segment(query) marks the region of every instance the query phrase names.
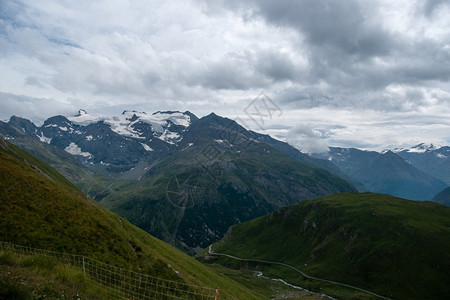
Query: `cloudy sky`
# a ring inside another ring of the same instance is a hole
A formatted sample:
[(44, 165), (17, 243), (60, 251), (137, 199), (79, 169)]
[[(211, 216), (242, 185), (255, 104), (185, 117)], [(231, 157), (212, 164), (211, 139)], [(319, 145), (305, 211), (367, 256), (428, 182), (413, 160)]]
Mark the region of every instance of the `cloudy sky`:
[(239, 1), (225, 0), (221, 1), (87, 0), (0, 0), (0, 120), (8, 120), (12, 114), (32, 119), (37, 125), (46, 118), (57, 114), (74, 115), (80, 107), (95, 115), (116, 115), (127, 109), (150, 113), (160, 110), (189, 110), (200, 117), (212, 112), (235, 119), (252, 129), (277, 136), (307, 151), (321, 151), (329, 145), (379, 150), (387, 148), (412, 146), (421, 142), (450, 145), (450, 0), (357, 0)]

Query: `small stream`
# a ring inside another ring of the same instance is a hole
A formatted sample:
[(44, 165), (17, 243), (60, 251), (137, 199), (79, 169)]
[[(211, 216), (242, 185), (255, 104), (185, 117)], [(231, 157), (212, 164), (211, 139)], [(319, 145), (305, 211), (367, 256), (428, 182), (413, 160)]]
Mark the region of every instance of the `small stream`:
[(293, 288), (317, 295), (328, 298), (328, 299), (337, 300), (337, 299), (327, 295), (314, 292), (308, 290), (298, 286), (294, 285), (291, 284), (282, 279), (278, 278), (272, 278), (265, 276), (264, 275), (261, 271), (255, 271), (256, 275), (258, 278), (262, 278), (274, 281), (280, 282), (288, 286)]

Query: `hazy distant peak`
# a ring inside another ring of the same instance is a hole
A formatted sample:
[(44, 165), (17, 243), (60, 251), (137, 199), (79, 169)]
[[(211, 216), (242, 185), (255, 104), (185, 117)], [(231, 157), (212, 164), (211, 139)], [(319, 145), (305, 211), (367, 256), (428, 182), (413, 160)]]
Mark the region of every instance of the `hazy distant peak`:
[(392, 150), (395, 153), (403, 152), (416, 153), (424, 153), (428, 151), (433, 151), (438, 150), (443, 147), (441, 146), (432, 144), (432, 143), (429, 144), (425, 143), (421, 143), (409, 148), (396, 148)]

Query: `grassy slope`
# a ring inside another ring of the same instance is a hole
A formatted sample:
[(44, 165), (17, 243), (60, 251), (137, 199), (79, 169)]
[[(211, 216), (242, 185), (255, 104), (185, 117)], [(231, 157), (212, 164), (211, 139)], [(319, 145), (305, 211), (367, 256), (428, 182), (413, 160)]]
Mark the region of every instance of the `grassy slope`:
[(213, 246), (214, 251), (226, 253), (241, 257), (261, 259), (284, 262), (295, 266), (311, 275), (337, 281), (348, 283), (399, 299), (441, 299), (450, 296), (450, 251), (450, 208), (430, 202), (415, 202), (378, 194), (339, 194), (309, 201), (303, 201), (296, 205), (278, 210), (266, 216), (232, 227), (231, 234)]
[[(137, 270), (137, 260), (144, 273), (173, 280), (180, 280), (197, 285), (214, 287), (221, 286), (222, 290), (241, 298), (251, 299), (256, 297), (237, 283), (219, 276), (200, 263), (169, 245), (151, 236), (103, 208), (80, 192), (69, 182), (53, 169), (10, 143), (0, 140), (0, 192), (1, 196), (0, 209), (0, 240), (51, 250), (61, 251), (83, 255), (122, 267)], [(173, 269), (180, 271), (182, 279), (177, 276)]]
[(26, 256), (17, 256), (12, 253), (0, 251), (0, 299), (18, 300), (47, 299), (92, 299), (105, 300), (111, 298), (101, 286), (88, 278), (84, 277), (82, 270), (65, 265), (53, 258), (36, 255)]

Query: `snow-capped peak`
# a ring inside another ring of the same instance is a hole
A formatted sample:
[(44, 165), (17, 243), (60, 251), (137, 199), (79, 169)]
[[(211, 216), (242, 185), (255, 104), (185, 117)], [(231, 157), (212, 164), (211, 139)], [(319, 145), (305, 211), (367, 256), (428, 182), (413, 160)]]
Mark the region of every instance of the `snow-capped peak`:
[(403, 152), (416, 153), (424, 153), (428, 151), (433, 151), (437, 150), (441, 148), (441, 146), (437, 146), (431, 143), (429, 144), (424, 143), (420, 143), (420, 144), (414, 146), (410, 148), (396, 148), (392, 150), (395, 153)]
[(110, 126), (111, 130), (121, 135), (134, 138), (145, 139), (140, 130), (135, 127), (139, 122), (149, 124), (156, 137), (168, 143), (172, 144), (180, 140), (180, 136), (178, 133), (180, 129), (176, 130), (170, 128), (171, 125), (180, 126), (186, 128), (190, 125), (192, 121), (189, 114), (176, 111), (158, 111), (150, 115), (146, 113), (132, 110), (125, 110), (120, 116), (111, 116), (97, 117), (90, 115), (84, 110), (80, 108), (78, 115), (66, 118), (73, 122), (73, 123), (84, 126), (102, 121)]
[(80, 109), (77, 115), (72, 117), (67, 117), (68, 120), (75, 124), (86, 126), (90, 124), (95, 123), (101, 120), (99, 117), (91, 116), (93, 115), (88, 114), (86, 110), (82, 109)]
[(436, 146), (432, 144), (429, 144), (421, 143), (409, 149), (408, 148), (408, 152), (424, 153), (424, 152), (437, 150), (442, 147), (438, 146)]

